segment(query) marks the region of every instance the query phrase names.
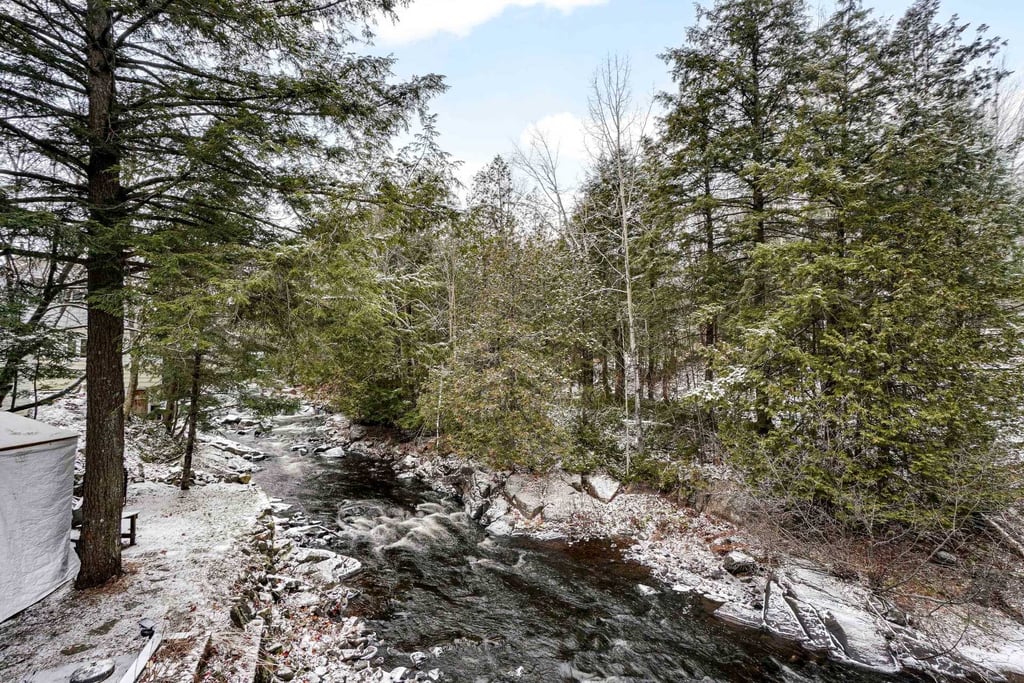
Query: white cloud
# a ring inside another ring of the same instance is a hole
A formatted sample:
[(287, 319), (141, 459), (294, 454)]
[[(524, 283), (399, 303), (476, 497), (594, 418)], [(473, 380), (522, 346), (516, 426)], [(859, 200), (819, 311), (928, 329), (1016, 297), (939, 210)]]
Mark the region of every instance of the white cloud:
[(520, 135), (518, 143), (523, 152), (529, 154), (543, 139), (561, 164), (572, 165), (582, 164), (587, 158), (585, 123), (569, 111), (548, 115), (529, 125)]
[(380, 20), (377, 32), (378, 37), (382, 43), (390, 45), (409, 43), (428, 38), (438, 33), (449, 33), (459, 37), (466, 37), (475, 28), (497, 17), (509, 7), (540, 7), (557, 10), (567, 14), (580, 7), (604, 5), (609, 0), (414, 0), (411, 6), (399, 11), (400, 22), (394, 23), (387, 19)]

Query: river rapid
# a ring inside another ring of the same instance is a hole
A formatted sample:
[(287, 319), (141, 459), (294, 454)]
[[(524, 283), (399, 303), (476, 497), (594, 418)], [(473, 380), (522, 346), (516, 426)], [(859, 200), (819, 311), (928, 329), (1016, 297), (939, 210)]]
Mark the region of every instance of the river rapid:
[(270, 455), (255, 480), (267, 492), (331, 530), (327, 547), (360, 560), (365, 569), (347, 581), (360, 594), (349, 603), (349, 611), (363, 617), (383, 642), (384, 665), (437, 670), (449, 681), (832, 681), (862, 682), (919, 680), (908, 676), (886, 676), (825, 661), (765, 634), (733, 627), (712, 617), (700, 601), (659, 584), (643, 566), (622, 559), (623, 538), (572, 544), (519, 536), (491, 537), (462, 511), (460, 501), (443, 496), (415, 478), (397, 478), (389, 462), (374, 457), (349, 453), (340, 459), (298, 454), (290, 446), (304, 441), (304, 434), (294, 427), (286, 433), (248, 441)]

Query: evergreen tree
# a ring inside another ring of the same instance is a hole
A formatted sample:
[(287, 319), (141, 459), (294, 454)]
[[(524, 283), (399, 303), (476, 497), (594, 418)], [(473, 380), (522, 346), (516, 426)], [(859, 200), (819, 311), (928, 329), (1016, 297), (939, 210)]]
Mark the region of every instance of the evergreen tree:
[(566, 437), (557, 419), (561, 400), (559, 365), (551, 350), (559, 348), (549, 304), (559, 301), (560, 282), (549, 258), (550, 244), (534, 231), (539, 223), (513, 181), (510, 166), (499, 156), (475, 176), (468, 210), (451, 235), (452, 294), (449, 301), (450, 333), (450, 354), (443, 365), (435, 366), (419, 402), (425, 428), (438, 429), (452, 448), (466, 455), (482, 458), (497, 466), (520, 465), (541, 470), (559, 462), (566, 452)]
[[(666, 53), (680, 90), (665, 98), (675, 106), (665, 118), (665, 134), (669, 152), (668, 193), (676, 203), (695, 257), (691, 270), (700, 282), (694, 290), (695, 319), (704, 347), (713, 348), (718, 342), (734, 337), (737, 326), (759, 319), (770, 297), (770, 289), (753, 256), (758, 247), (791, 235), (789, 211), (793, 200), (788, 187), (778, 181), (777, 172), (792, 162), (785, 142), (795, 123), (798, 94), (808, 75), (803, 64), (807, 30), (803, 4), (798, 0), (719, 0), (711, 9), (699, 11), (698, 25), (689, 31), (686, 46)], [(762, 434), (771, 428), (771, 415), (759, 397), (753, 416)], [(714, 375), (709, 367), (704, 376), (709, 379)]]
[[(753, 253), (754, 264), (773, 294), (757, 318), (748, 317), (727, 359), (735, 380), (728, 391), (729, 418), (723, 430), (736, 462), (771, 493), (811, 504), (850, 524), (870, 530), (894, 521), (931, 528), (963, 525), (972, 513), (991, 509), (1012, 494), (1011, 475), (998, 435), (1018, 409), (1020, 379), (1013, 362), (1019, 342), (1015, 317), (1006, 304), (1020, 295), (1011, 260), (1019, 234), (1019, 198), (988, 117), (988, 103), (1002, 75), (992, 66), (997, 44), (987, 39), (962, 40), (963, 26), (936, 23), (937, 4), (926, 0), (912, 7), (889, 36), (854, 2), (843, 3), (817, 36), (814, 65), (819, 76), (805, 93), (799, 126), (786, 141), (794, 163), (776, 173), (776, 181), (801, 199), (794, 239), (764, 244)], [(770, 416), (769, 429), (754, 429), (747, 417), (758, 408)]]
[(98, 585), (120, 571), (120, 515), (123, 450), (122, 377), (123, 294), (125, 275), (140, 236), (168, 227), (202, 230), (228, 223), (204, 215), (211, 211), (253, 231), (270, 226), (266, 207), (288, 207), (345, 178), (338, 169), (366, 157), (405, 122), (407, 114), (440, 86), (436, 77), (389, 85), (389, 59), (350, 55), (347, 46), (359, 36), (351, 28), (377, 11), (394, 9), (392, 0), (346, 0), (324, 4), (307, 0), (275, 2), (167, 1), (154, 3), (84, 0), (6, 4), (0, 13), (0, 143), (5, 153), (1, 174), (5, 206), (46, 210), (79, 229), (87, 248), (88, 317), (86, 475), (80, 587)]

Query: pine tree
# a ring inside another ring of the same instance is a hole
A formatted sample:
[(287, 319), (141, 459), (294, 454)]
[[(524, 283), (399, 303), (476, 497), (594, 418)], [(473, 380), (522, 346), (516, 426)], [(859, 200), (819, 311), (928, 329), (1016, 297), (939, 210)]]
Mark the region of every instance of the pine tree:
[[(1002, 75), (991, 66), (997, 44), (982, 37), (963, 42), (961, 25), (936, 23), (937, 4), (925, 1), (912, 7), (889, 36), (855, 2), (844, 3), (816, 36), (814, 66), (818, 76), (805, 93), (798, 126), (786, 139), (793, 164), (777, 171), (774, 180), (800, 198), (792, 239), (765, 244), (754, 252), (754, 264), (773, 294), (757, 319), (748, 318), (728, 359), (736, 380), (727, 396), (731, 411), (723, 433), (736, 461), (771, 494), (810, 504), (855, 527), (873, 530), (892, 522), (933, 528), (963, 525), (973, 513), (990, 509), (1011, 494), (1009, 471), (997, 437), (1018, 406), (1020, 381), (1012, 361), (1019, 344), (1014, 317), (1005, 304), (1020, 295), (1010, 259), (1019, 233), (1018, 194), (1008, 177), (1006, 156), (996, 143), (987, 105)], [(747, 416), (762, 408), (771, 418), (770, 430), (754, 429)]]
[(306, 0), (275, 2), (183, 2), (131, 3), (85, 0), (8, 4), (0, 12), (0, 144), (6, 153), (1, 173), (5, 205), (46, 210), (77, 227), (87, 245), (88, 329), (87, 365), (88, 411), (81, 587), (98, 585), (120, 571), (120, 514), (123, 450), (122, 379), (123, 296), (125, 279), (139, 237), (166, 228), (204, 230), (229, 223), (252, 231), (270, 227), (266, 207), (291, 207), (344, 178), (337, 169), (375, 152), (389, 135), (402, 127), (409, 112), (440, 86), (435, 77), (389, 85), (389, 59), (352, 56), (345, 47), (358, 37), (351, 28), (378, 10), (391, 11), (392, 0), (347, 0), (325, 4)]
[(450, 321), (449, 356), (434, 369), (420, 399), (420, 411), (425, 427), (438, 429), (451, 448), (467, 456), (482, 458), (499, 467), (518, 465), (541, 470), (559, 462), (566, 452), (567, 439), (556, 417), (561, 403), (560, 359), (554, 360), (553, 349), (564, 348), (551, 320), (560, 308), (558, 293), (562, 288), (550, 254), (550, 244), (536, 231), (541, 222), (533, 213), (533, 202), (526, 200), (515, 183), (509, 165), (499, 155), (475, 176), (467, 211), (448, 236), (452, 289), (448, 312)]
[[(669, 153), (667, 193), (673, 198), (695, 257), (690, 269), (698, 283), (694, 292), (695, 321), (704, 347), (711, 349), (724, 340), (734, 343), (737, 329), (759, 319), (772, 294), (753, 256), (759, 247), (789, 236), (791, 229), (788, 212), (793, 200), (789, 188), (777, 180), (778, 170), (792, 163), (785, 143), (796, 119), (797, 95), (807, 77), (803, 64), (807, 30), (803, 4), (797, 0), (719, 0), (711, 9), (699, 11), (699, 24), (688, 32), (686, 46), (667, 53), (679, 91), (663, 98), (674, 106), (665, 118), (665, 137)], [(772, 418), (760, 397), (753, 413), (759, 432), (769, 431)], [(713, 378), (713, 370), (706, 366), (705, 379)]]

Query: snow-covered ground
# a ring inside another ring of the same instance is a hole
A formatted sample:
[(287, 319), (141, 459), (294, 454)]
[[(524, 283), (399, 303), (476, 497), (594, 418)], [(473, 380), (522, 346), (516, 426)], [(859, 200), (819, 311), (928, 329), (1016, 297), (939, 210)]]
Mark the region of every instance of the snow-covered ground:
[[(261, 490), (247, 483), (246, 474), (258, 468), (259, 454), (239, 444), (204, 435), (195, 456), (195, 484), (189, 492), (180, 492), (180, 448), (154, 423), (131, 422), (127, 428), (125, 461), (130, 480), (126, 508), (139, 510), (136, 545), (123, 549), (123, 575), (99, 588), (77, 592), (69, 585), (0, 625), (0, 681), (19, 680), (33, 671), (135, 653), (142, 645), (138, 623), (143, 618), (153, 619), (165, 637), (164, 653), (179, 649), (180, 659), (199, 659), (211, 634), (230, 631), (229, 611), (234, 587), (244, 572), (257, 518), (270, 504)], [(85, 396), (79, 393), (40, 409), (36, 419), (81, 433), (75, 474), (84, 472)]]
[(177, 634), (190, 634), (196, 639), (230, 628), (229, 613), (233, 584), (237, 581), (245, 559), (243, 551), (258, 516), (269, 504), (264, 494), (253, 485), (217, 483), (183, 492), (167, 484), (144, 482), (130, 485), (128, 507), (139, 510), (137, 544), (122, 551), (124, 575), (99, 588), (79, 591), (67, 586), (0, 626), (0, 679), (13, 682), (34, 671), (80, 661), (89, 661), (127, 654), (141, 648), (139, 620), (152, 618), (167, 637)]

